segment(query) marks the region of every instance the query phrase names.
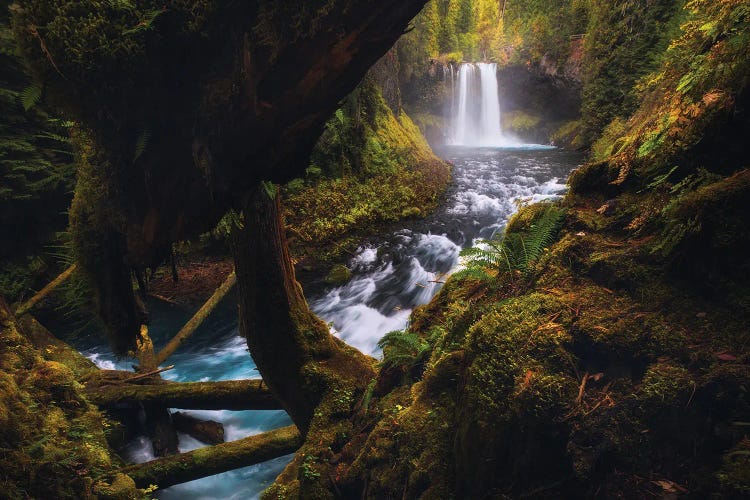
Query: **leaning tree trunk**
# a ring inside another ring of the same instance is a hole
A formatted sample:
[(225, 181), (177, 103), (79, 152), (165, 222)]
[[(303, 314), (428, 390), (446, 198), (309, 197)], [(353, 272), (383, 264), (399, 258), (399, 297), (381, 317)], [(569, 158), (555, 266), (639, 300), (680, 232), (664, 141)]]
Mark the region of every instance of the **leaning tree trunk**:
[[(326, 395), (337, 389), (344, 392), (358, 393), (374, 376), (372, 360), (332, 336), (326, 324), (314, 315), (309, 308), (300, 285), (296, 280), (281, 219), (280, 199), (277, 190), (259, 187), (245, 204), (245, 226), (238, 230), (235, 240), (235, 261), (239, 296), (240, 330), (246, 337), (250, 351), (264, 380), (303, 434), (309, 430), (314, 413), (328, 418), (329, 411), (316, 411)], [(339, 408), (340, 413), (346, 413), (347, 409)]]

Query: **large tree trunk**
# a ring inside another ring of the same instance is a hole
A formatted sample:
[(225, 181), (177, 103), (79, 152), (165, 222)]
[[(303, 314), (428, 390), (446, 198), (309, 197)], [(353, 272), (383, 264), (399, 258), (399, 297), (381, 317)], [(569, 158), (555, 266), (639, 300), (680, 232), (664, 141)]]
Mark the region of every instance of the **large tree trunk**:
[[(140, 325), (148, 320), (131, 283), (131, 269), (139, 273), (168, 259), (173, 241), (194, 238), (215, 225), (229, 208), (238, 209), (261, 180), (285, 183), (304, 174), (310, 152), (340, 100), (353, 90), (371, 66), (396, 42), (427, 0), (340, 0), (321, 2), (172, 2), (143, 36), (126, 36), (134, 49), (114, 54), (108, 72), (92, 71), (101, 53), (78, 26), (90, 26), (89, 11), (96, 2), (65, 1), (52, 10), (42, 2), (24, 2), (24, 8), (12, 11), (20, 46), (52, 95), (79, 125), (74, 135), (78, 176), (71, 216), (71, 228), (82, 275), (89, 281), (94, 301), (118, 355), (135, 349)], [(100, 46), (124, 44), (117, 19), (102, 23)], [(164, 2), (148, 0), (127, 11), (131, 18), (162, 7)], [(44, 50), (40, 50), (39, 33), (44, 33)], [(142, 64), (133, 65), (136, 52)], [(137, 143), (144, 147), (134, 155)]]
[(245, 223), (235, 238), (235, 259), (239, 296), (240, 330), (246, 336), (250, 351), (265, 382), (284, 407), (302, 433), (307, 434), (315, 410), (333, 383), (347, 384), (355, 388), (365, 386), (374, 375), (372, 361), (359, 352), (347, 346), (331, 335), (326, 324), (311, 312), (296, 278), (281, 220), (280, 197), (274, 188), (258, 187), (245, 206)]

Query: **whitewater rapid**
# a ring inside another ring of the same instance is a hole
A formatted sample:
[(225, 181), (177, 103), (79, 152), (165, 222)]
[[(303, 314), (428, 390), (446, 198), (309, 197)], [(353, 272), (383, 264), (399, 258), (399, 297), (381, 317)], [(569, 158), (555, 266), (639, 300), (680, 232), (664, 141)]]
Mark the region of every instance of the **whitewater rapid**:
[[(309, 298), (312, 309), (330, 325), (334, 334), (366, 353), (379, 356), (377, 342), (387, 332), (405, 328), (414, 307), (428, 302), (439, 290), (446, 278), (458, 266), (460, 250), (500, 231), (517, 208), (516, 202), (556, 198), (564, 192), (564, 180), (581, 159), (579, 155), (542, 147), (508, 149), (449, 147), (437, 153), (454, 164), (454, 182), (440, 208), (425, 220), (410, 222), (365, 242), (347, 264), (353, 276), (345, 285), (331, 288)], [(230, 295), (186, 344), (169, 359), (175, 368), (162, 374), (165, 379), (180, 381), (232, 380), (259, 377), (244, 339), (238, 334), (235, 297)], [(222, 499), (255, 499), (271, 484), (292, 457), (286, 456), (264, 463), (175, 486), (155, 493), (155, 497), (163, 500)], [(193, 415), (224, 423), (228, 441), (291, 424), (290, 418), (282, 411), (186, 411)], [(154, 303), (150, 332), (158, 348), (190, 317), (190, 312)], [(134, 360), (116, 360), (105, 343), (88, 341), (76, 345), (101, 368), (131, 369)], [(130, 461), (141, 462), (153, 459), (149, 440), (144, 435), (129, 444), (122, 454)], [(180, 433), (180, 451), (189, 451), (206, 445)]]

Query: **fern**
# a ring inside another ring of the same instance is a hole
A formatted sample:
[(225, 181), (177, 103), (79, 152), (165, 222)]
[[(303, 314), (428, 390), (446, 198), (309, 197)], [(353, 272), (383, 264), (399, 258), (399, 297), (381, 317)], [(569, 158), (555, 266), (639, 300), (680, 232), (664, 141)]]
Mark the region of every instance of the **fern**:
[(564, 217), (564, 211), (553, 206), (550, 206), (534, 219), (527, 232), (521, 233), (509, 233), (500, 238), (496, 238), (481, 241), (479, 246), (466, 249), (461, 252), (461, 256), (465, 258), (465, 268), (455, 273), (454, 277), (461, 279), (474, 279), (487, 282), (517, 272), (528, 274), (547, 248), (553, 244)]
[(167, 10), (166, 7), (162, 9), (153, 9), (149, 10), (144, 13), (140, 22), (132, 28), (127, 29), (122, 32), (123, 36), (132, 35), (151, 30), (155, 28), (154, 21)]
[(547, 249), (553, 244), (564, 219), (564, 211), (550, 205), (542, 214), (531, 226), (530, 230), (526, 238), (521, 238), (525, 253), (520, 270), (525, 271), (533, 264), (537, 262), (544, 252)]
[(383, 350), (384, 356), (382, 361), (382, 365), (387, 368), (403, 367), (407, 369), (410, 369), (419, 364), (424, 362), (429, 351), (429, 343), (414, 332), (397, 330), (388, 333), (378, 342), (378, 346)]
[(150, 141), (151, 137), (151, 131), (150, 127), (146, 127), (142, 128), (138, 135), (135, 142), (133, 162), (137, 161), (140, 156), (144, 153)]
[(37, 82), (33, 82), (19, 93), (20, 97), (21, 103), (25, 111), (29, 110), (37, 104), (41, 99), (43, 91), (43, 88), (41, 84)]

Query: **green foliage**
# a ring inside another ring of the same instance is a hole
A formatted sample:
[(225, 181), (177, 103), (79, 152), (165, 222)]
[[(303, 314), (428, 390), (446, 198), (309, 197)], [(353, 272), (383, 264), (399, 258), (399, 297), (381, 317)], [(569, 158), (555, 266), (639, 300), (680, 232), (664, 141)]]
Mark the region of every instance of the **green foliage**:
[(539, 62), (544, 56), (548, 56), (558, 64), (564, 63), (569, 53), (571, 35), (585, 33), (589, 0), (529, 0), (522, 2), (508, 1), (505, 7), (505, 16), (503, 20), (503, 29), (500, 47), (511, 47), (512, 51), (502, 51), (500, 61), (508, 63), (523, 63), (528, 61)]
[(522, 111), (514, 111), (512, 112), (503, 114), (503, 121), (502, 123), (503, 129), (511, 132), (515, 134), (522, 134), (530, 132), (537, 128), (542, 121), (542, 117)]
[[(636, 85), (639, 80), (657, 67), (661, 56), (679, 27), (679, 12), (685, 0), (590, 0), (590, 19), (584, 44), (583, 78), (584, 82), (582, 111), (584, 127), (584, 137), (589, 143), (599, 137), (605, 127), (615, 119), (627, 117), (637, 108), (642, 96)], [(598, 150), (607, 148), (599, 144)]]
[(327, 244), (355, 230), (363, 230), (374, 224), (397, 220), (405, 216), (415, 215), (434, 205), (449, 179), (449, 168), (435, 157), (416, 126), (403, 111), (396, 115), (386, 104), (376, 83), (369, 76), (357, 90), (347, 97), (329, 121), (311, 156), (311, 164), (306, 173), (306, 178), (285, 187), (285, 217), (291, 232), (303, 240), (306, 246)]
[[(660, 175), (674, 166), (676, 160), (688, 156), (688, 152), (708, 136), (715, 135), (718, 128), (730, 118), (735, 106), (735, 98), (747, 85), (750, 78), (750, 7), (746, 2), (738, 0), (704, 1), (694, 0), (687, 3), (687, 20), (681, 25), (679, 35), (666, 50), (660, 67), (639, 85), (638, 92), (645, 97), (640, 107), (630, 120), (619, 156), (623, 162), (639, 167), (639, 173), (648, 178)], [(721, 165), (724, 149), (719, 147), (711, 165), (703, 165), (713, 170), (734, 169), (736, 158), (730, 157), (731, 165)]]
[[(93, 296), (91, 288), (80, 272), (76, 270), (66, 281), (59, 285), (55, 291), (55, 296), (60, 298), (55, 307), (65, 318), (77, 323), (76, 331), (83, 331), (89, 326), (96, 323), (98, 319), (94, 313)], [(56, 236), (56, 244), (47, 249), (59, 268), (65, 269), (76, 263), (75, 251), (73, 245), (73, 237), (69, 231), (61, 231)]]
[(21, 92), (20, 96), (23, 107), (25, 111), (29, 111), (33, 107), (41, 100), (43, 90), (41, 84), (34, 82)]
[(550, 140), (553, 145), (571, 148), (572, 149), (581, 149), (584, 145), (581, 137), (582, 123), (580, 120), (573, 120), (563, 124), (550, 135)]
[(415, 76), (425, 72), (430, 61), (436, 59), (457, 62), (465, 60), (498, 60), (501, 51), (500, 40), (502, 24), (500, 19), (501, 5), (495, 0), (434, 0), (427, 3), (424, 9), (414, 20), (414, 30), (402, 38), (397, 45), (401, 68), (401, 77), (403, 81), (409, 81)]
[(0, 232), (3, 236), (3, 244), (0, 248), (0, 294), (11, 300), (17, 299), (35, 285), (35, 279), (52, 265), (46, 248), (57, 242), (56, 233), (64, 229), (66, 222), (65, 212), (70, 202), (74, 171), (67, 129), (68, 124), (52, 118), (41, 108), (42, 84), (32, 81), (22, 63), (11, 31), (7, 24), (7, 11), (0, 13)]
[(404, 368), (407, 372), (416, 367), (424, 365), (427, 361), (431, 352), (432, 345), (427, 339), (423, 338), (417, 333), (408, 330), (400, 331), (391, 331), (383, 336), (378, 343), (378, 347), (383, 350), (383, 359), (381, 363), (383, 367), (390, 368)]
[(538, 261), (544, 252), (553, 244), (564, 219), (565, 211), (549, 204), (531, 223), (527, 231), (519, 232), (506, 232), (504, 236), (481, 241), (479, 245), (464, 250), (460, 253), (465, 259), (465, 268), (455, 273), (455, 277), (461, 279), (475, 279), (481, 281), (491, 281), (498, 280), (517, 274), (528, 275), (533, 269), (534, 264)]
[(143, 154), (147, 147), (151, 138), (151, 131), (150, 127), (144, 127), (138, 134), (136, 139), (133, 158), (133, 162), (137, 161), (139, 157)]
[(617, 153), (623, 145), (622, 137), (627, 129), (627, 121), (617, 116), (607, 125), (597, 140), (591, 145), (591, 159), (594, 161), (602, 161)]

